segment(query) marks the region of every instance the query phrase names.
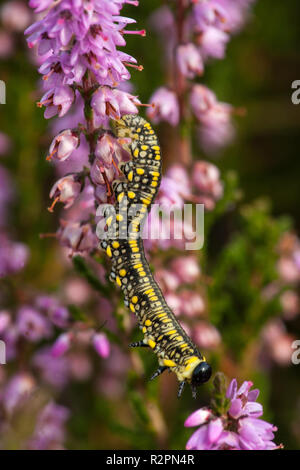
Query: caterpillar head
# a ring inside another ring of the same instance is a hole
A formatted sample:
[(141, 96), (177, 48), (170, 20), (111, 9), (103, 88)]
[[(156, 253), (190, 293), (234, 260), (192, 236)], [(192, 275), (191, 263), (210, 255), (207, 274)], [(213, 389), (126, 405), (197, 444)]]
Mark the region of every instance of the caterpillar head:
[(194, 386), (198, 386), (206, 382), (210, 379), (212, 373), (212, 369), (210, 365), (205, 361), (202, 361), (197, 365), (193, 371), (193, 373), (191, 379), (191, 385)]

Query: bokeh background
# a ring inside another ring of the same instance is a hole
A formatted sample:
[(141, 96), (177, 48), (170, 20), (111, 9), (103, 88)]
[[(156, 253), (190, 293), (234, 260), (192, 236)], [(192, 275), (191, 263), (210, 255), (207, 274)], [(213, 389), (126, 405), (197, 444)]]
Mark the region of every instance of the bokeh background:
[[(206, 216), (206, 237), (201, 262), (201, 272), (212, 281), (201, 280), (199, 290), (205, 286), (208, 316), (221, 335), (222, 343), (207, 353), (216, 370), (221, 370), (229, 377), (252, 380), (261, 391), (260, 400), (264, 406), (264, 417), (278, 427), (275, 441), (290, 449), (300, 448), (300, 365), (292, 365), (287, 351), (293, 339), (300, 339), (300, 317), (298, 312), (288, 321), (278, 295), (266, 304), (262, 299), (267, 287), (278, 279), (279, 247), (284, 233), (300, 233), (299, 199), (299, 148), (300, 107), (291, 103), (292, 81), (299, 79), (300, 5), (298, 1), (258, 0), (245, 27), (228, 45), (226, 59), (209, 63), (201, 81), (214, 90), (220, 100), (246, 110), (244, 116), (235, 118), (237, 135), (233, 143), (213, 157), (206, 155), (196, 146), (195, 157), (212, 161), (221, 170), (221, 177), (225, 182), (225, 199), (217, 204), (216, 210)], [(6, 448), (20, 448), (25, 438), (32, 434), (33, 419), (43, 403), (51, 397), (71, 411), (67, 424), (65, 447), (74, 449), (117, 448), (183, 448), (190, 432), (183, 427), (184, 420), (191, 411), (208, 403), (210, 390), (208, 385), (203, 388), (195, 404), (187, 391), (179, 403), (176, 397), (176, 379), (165, 375), (153, 384), (145, 384), (155, 365), (155, 359), (145, 351), (129, 353), (127, 345), (137, 333), (124, 317), (122, 305), (118, 303), (117, 326), (112, 326), (110, 339), (113, 351), (105, 360), (80, 345), (74, 363), (83, 373), (72, 373), (65, 387), (54, 387), (41, 379), (41, 392), (15, 414), (9, 432), (1, 436), (1, 445)], [(11, 144), (0, 163), (9, 170), (15, 196), (9, 212), (9, 236), (29, 246), (30, 257), (24, 270), (0, 281), (0, 296), (1, 308), (14, 312), (21, 303), (29, 303), (39, 293), (59, 295), (65, 305), (73, 304), (72, 315), (92, 315), (95, 321), (106, 321), (105, 329), (109, 337), (110, 326), (103, 292), (99, 294), (81, 277), (54, 238), (39, 235), (55, 233), (61, 213), (57, 210), (53, 215), (48, 212), (50, 188), (57, 178), (54, 166), (44, 160), (52, 135), (42, 110), (35, 105), (41, 95), (37, 87), (39, 76), (30, 58), (22, 32), (10, 30), (13, 42), (10, 52), (5, 53), (6, 42), (2, 42), (0, 77), (7, 85), (7, 103), (0, 106), (0, 130), (10, 138)], [(164, 73), (159, 39), (149, 24), (150, 14), (162, 4), (157, 0), (139, 2), (141, 6), (133, 11), (139, 26), (148, 29), (145, 39), (127, 38), (127, 49), (145, 67), (142, 73), (133, 73), (132, 81), (135, 92), (145, 104), (155, 88), (164, 84)], [(1, 366), (0, 384), (17, 371), (26, 369), (36, 344), (28, 344), (22, 350), (22, 357)], [(273, 352), (262, 339), (262, 332), (269, 318), (279, 318), (289, 343), (274, 335), (273, 350), (278, 339), (279, 350)], [(166, 150), (173, 131), (169, 125), (158, 126), (159, 135)], [(299, 283), (292, 282), (292, 290), (298, 294)], [(78, 302), (74, 301), (74, 290), (79, 289)], [(169, 165), (177, 161), (174, 155), (168, 158)], [(133, 15), (129, 5), (123, 14)], [(161, 258), (168, 268), (168, 256)], [(2, 24), (0, 32), (9, 29)], [(2, 411), (0, 421), (6, 419)]]

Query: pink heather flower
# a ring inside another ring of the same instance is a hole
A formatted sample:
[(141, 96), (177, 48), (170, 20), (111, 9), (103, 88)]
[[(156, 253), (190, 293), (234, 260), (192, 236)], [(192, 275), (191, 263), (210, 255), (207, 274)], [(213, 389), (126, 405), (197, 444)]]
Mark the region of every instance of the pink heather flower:
[(8, 311), (3, 311), (5, 310), (1, 311), (0, 312), (0, 334), (4, 334), (3, 333), (7, 328), (10, 325), (11, 321), (11, 316)]
[(69, 175), (60, 179), (55, 183), (50, 192), (50, 198), (54, 198), (54, 202), (49, 209), (52, 212), (55, 205), (58, 201), (63, 203), (65, 205), (65, 209), (69, 208), (74, 202), (81, 190), (81, 183), (78, 182), (75, 175)]
[(65, 328), (69, 326), (70, 316), (69, 312), (67, 308), (63, 306), (58, 305), (56, 306), (51, 308), (48, 313), (49, 317), (49, 318), (53, 324), (61, 328)]
[(95, 185), (103, 185), (106, 189), (106, 184), (105, 177), (106, 177), (108, 182), (111, 183), (115, 178), (115, 173), (116, 171), (112, 164), (108, 169), (104, 167), (102, 162), (98, 159), (96, 157), (92, 165), (90, 173), (91, 179)]
[(20, 334), (25, 337), (30, 341), (37, 342), (43, 339), (51, 336), (52, 330), (51, 326), (48, 320), (43, 316), (36, 310), (28, 306), (24, 306), (19, 309), (17, 319), (16, 325)]
[(281, 320), (274, 319), (269, 321), (264, 327), (262, 331), (262, 338), (264, 343), (263, 345), (265, 349), (264, 353), (270, 358), (278, 364), (282, 366), (285, 366), (291, 363), (292, 345), (293, 342), (296, 338), (291, 335), (287, 333), (285, 326)]
[(29, 47), (37, 46), (40, 56), (49, 50), (53, 54), (46, 60), (47, 69), (43, 68), (40, 72), (44, 74), (44, 80), (47, 81), (55, 72), (57, 83), (71, 85), (75, 83), (81, 84), (82, 78), (87, 70), (91, 71), (99, 85), (115, 86), (119, 82), (130, 79), (130, 75), (126, 67), (137, 61), (132, 57), (116, 48), (125, 45), (124, 34), (128, 33), (144, 35), (145, 31), (130, 31), (125, 29), (129, 23), (135, 23), (135, 20), (120, 15), (120, 10), (126, 2), (115, 0), (100, 0), (89, 2), (62, 0), (58, 2), (49, 2), (44, 0), (40, 5), (34, 0), (29, 4), (39, 12), (52, 6), (43, 18), (32, 25), (25, 31)]
[(98, 118), (103, 122), (108, 118), (118, 119), (122, 116), (126, 114), (134, 114), (138, 113), (137, 104), (140, 104), (140, 101), (134, 96), (130, 94), (123, 91), (117, 89), (113, 89), (107, 86), (102, 86), (94, 93), (91, 101), (91, 105), (96, 113)]
[(195, 282), (199, 278), (200, 272), (199, 264), (196, 257), (192, 256), (183, 256), (174, 259), (171, 264), (171, 268), (174, 273), (178, 276), (182, 283), (186, 283), (189, 284)]
[(47, 107), (44, 114), (44, 118), (48, 119), (56, 115), (57, 113), (59, 117), (64, 116), (69, 110), (74, 100), (75, 95), (73, 90), (69, 87), (65, 86), (61, 86), (59, 87), (53, 88), (46, 92), (38, 104), (39, 107), (43, 106)]
[(210, 57), (218, 59), (223, 59), (225, 55), (225, 51), (227, 43), (229, 40), (229, 35), (215, 27), (207, 27), (203, 32), (200, 37), (198, 41), (202, 55), (206, 59)]
[(71, 333), (62, 333), (57, 339), (51, 349), (51, 353), (52, 357), (57, 358), (64, 355), (70, 348), (72, 339), (72, 337)]
[(29, 6), (34, 9), (35, 9), (35, 12), (38, 13), (45, 10), (46, 9), (53, 3), (53, 0), (29, 0)]
[(49, 150), (49, 154), (47, 157), (47, 161), (53, 158), (60, 161), (64, 161), (69, 158), (73, 151), (79, 146), (80, 142), (78, 132), (70, 129), (65, 130), (60, 132), (53, 140), (50, 146)]
[(18, 373), (10, 379), (5, 388), (3, 393), (2, 400), (3, 405), (5, 409), (9, 414), (13, 413), (16, 409), (24, 404), (33, 391), (35, 386), (35, 382), (32, 376), (26, 373)]
[(236, 379), (233, 379), (228, 388), (226, 394), (229, 404), (226, 412), (220, 416), (216, 415), (212, 409), (204, 408), (198, 410), (188, 417), (184, 425), (190, 427), (199, 426), (187, 442), (186, 447), (187, 450), (270, 450), (278, 448), (273, 441), (276, 427), (260, 418), (263, 413), (262, 405), (256, 402), (259, 392), (258, 390), (250, 390), (253, 384), (246, 380), (238, 390)]
[(71, 378), (77, 381), (85, 381), (89, 379), (92, 375), (93, 371), (93, 367), (92, 365), (90, 356), (82, 352), (71, 352), (68, 357), (69, 364), (70, 370)]
[(69, 362), (67, 357), (63, 355), (58, 357), (53, 356), (51, 348), (46, 347), (37, 351), (32, 360), (33, 365), (38, 371), (43, 381), (44, 381), (54, 387), (60, 389), (64, 387), (68, 382), (70, 377)]
[(71, 414), (68, 409), (53, 402), (49, 402), (38, 415), (34, 433), (27, 446), (30, 450), (55, 450), (62, 449), (63, 444), (66, 434), (65, 424)]
[(14, 50), (14, 39), (12, 34), (6, 31), (2, 30), (0, 30), (0, 59), (4, 60), (8, 58), (13, 54)]
[(232, 106), (226, 103), (218, 103), (215, 107), (210, 110), (207, 114), (203, 116), (199, 130), (199, 136), (204, 150), (209, 153), (215, 153), (220, 149), (231, 143), (235, 135), (235, 131), (231, 120), (232, 112)]
[(178, 46), (177, 53), (176, 57), (178, 66), (181, 73), (188, 78), (192, 79), (197, 75), (202, 75), (204, 70), (202, 58), (199, 50), (192, 42), (187, 44)]
[(71, 248), (72, 253), (79, 252), (89, 252), (98, 247), (99, 241), (90, 224), (82, 224), (79, 222), (70, 222), (62, 221), (60, 229), (58, 231), (57, 235), (62, 245)]
[(181, 312), (182, 314), (187, 316), (188, 317), (194, 317), (203, 314), (204, 310), (205, 310), (205, 306), (203, 298), (199, 293), (188, 290), (185, 290), (181, 291), (179, 296), (181, 301)]
[(220, 172), (218, 168), (214, 165), (208, 162), (204, 161), (198, 161), (194, 164), (192, 178), (193, 183), (198, 191), (205, 195), (210, 196), (215, 200), (219, 200), (223, 194), (223, 185), (220, 180)]
[(53, 324), (61, 328), (66, 328), (69, 324), (70, 319), (70, 315), (68, 309), (60, 304), (58, 300), (55, 297), (47, 295), (40, 295), (35, 299), (35, 303), (36, 307), (45, 313)]
[(190, 28), (194, 31), (197, 36), (197, 41), (201, 47), (201, 51), (205, 59), (212, 57), (220, 59), (224, 57), (226, 45), (230, 38), (230, 34), (236, 33), (241, 27), (247, 16), (249, 7), (254, 0), (205, 0), (201, 1), (195, 1), (189, 20), (190, 24)]
[(96, 333), (93, 337), (93, 345), (96, 351), (99, 355), (99, 356), (103, 358), (107, 358), (109, 356), (110, 352), (110, 345), (109, 341), (107, 337), (104, 333)]
[(27, 246), (21, 243), (13, 242), (7, 238), (7, 236), (0, 233), (0, 278), (6, 276), (11, 275), (23, 269), (27, 262), (29, 257), (29, 250)]
[(181, 310), (182, 304), (180, 297), (174, 293), (170, 292), (168, 293), (166, 293), (165, 296), (164, 296), (167, 303), (172, 310), (174, 312), (175, 316), (179, 316), (181, 314)]
[(91, 294), (91, 290), (86, 281), (82, 279), (78, 278), (74, 278), (67, 280), (64, 284), (64, 296), (67, 302), (74, 304), (81, 305), (89, 301)]
[(148, 108), (146, 113), (149, 118), (155, 123), (159, 123), (161, 121), (166, 121), (173, 126), (177, 125), (179, 121), (179, 106), (176, 95), (173, 91), (169, 90), (165, 87), (159, 87), (150, 98), (150, 103), (155, 106)]
[(181, 192), (181, 188), (175, 180), (167, 176), (162, 178), (157, 198), (155, 203), (159, 205), (162, 210), (168, 211), (173, 208), (183, 208), (184, 202)]
[(173, 164), (167, 171), (165, 177), (172, 181), (171, 185), (172, 184), (174, 188), (177, 186), (176, 191), (180, 197), (186, 200), (190, 200), (192, 195), (191, 180), (190, 176), (187, 171), (182, 165), (178, 164)]
[(181, 281), (180, 280), (177, 275), (177, 273), (175, 273), (169, 270), (161, 269), (157, 269), (154, 274), (155, 278), (164, 291), (175, 291), (179, 286)]
[(290, 320), (294, 318), (298, 315), (299, 315), (300, 310), (300, 306), (299, 297), (297, 293), (291, 290), (287, 290), (281, 295), (280, 300), (283, 309), (283, 313), (284, 317), (286, 320)]
[(213, 152), (226, 145), (233, 139), (234, 133), (234, 129), (231, 120), (232, 108), (229, 104), (218, 102), (215, 94), (205, 86), (197, 84), (193, 86), (190, 96), (190, 104), (193, 112), (200, 124), (200, 138), (205, 150), (209, 152)]
[(1, 19), (3, 24), (7, 29), (18, 32), (23, 32), (30, 22), (31, 16), (29, 11), (26, 5), (21, 1), (11, 0), (4, 3), (1, 8), (0, 13)]
[(288, 283), (294, 283), (299, 281), (300, 276), (298, 267), (295, 262), (291, 257), (287, 256), (284, 256), (279, 259), (277, 266), (277, 269), (282, 280)]
[(221, 336), (218, 330), (212, 325), (207, 323), (202, 322), (195, 325), (193, 329), (193, 339), (199, 348), (208, 349), (212, 350), (217, 348), (221, 343)]

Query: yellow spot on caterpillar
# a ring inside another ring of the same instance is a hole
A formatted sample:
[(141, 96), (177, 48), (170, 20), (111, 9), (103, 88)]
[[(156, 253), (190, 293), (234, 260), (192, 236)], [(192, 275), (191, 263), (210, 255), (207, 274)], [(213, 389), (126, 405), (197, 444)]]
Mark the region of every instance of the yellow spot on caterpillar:
[(164, 359), (164, 362), (163, 360), (165, 366), (170, 367), (175, 367), (176, 365), (174, 361), (166, 359)]
[(195, 356), (194, 356), (190, 357), (190, 358), (186, 360), (186, 364), (190, 364), (194, 363), (194, 362), (199, 360), (199, 358)]
[(177, 332), (176, 331), (176, 330), (171, 330), (166, 333), (167, 335), (171, 335)]
[(121, 281), (118, 275), (116, 278), (116, 282), (120, 287), (121, 285)]
[(116, 218), (118, 221), (122, 221), (123, 220), (123, 216), (120, 214), (118, 214), (117, 213)]
[(141, 132), (141, 127), (139, 127), (139, 129), (138, 127), (136, 131), (139, 133)]
[(131, 199), (134, 199), (135, 197), (135, 193), (133, 191), (129, 191), (128, 193), (128, 197)]
[(151, 204), (151, 200), (150, 200), (143, 198), (141, 200), (144, 204), (148, 205)]
[(130, 302), (130, 306), (129, 306), (131, 311), (134, 312), (135, 312), (135, 308), (133, 304), (131, 303)]
[(148, 343), (151, 348), (154, 349), (156, 345), (156, 342), (150, 339), (149, 341), (148, 339)]
[(160, 155), (156, 155), (155, 158), (155, 160), (160, 160), (161, 158), (161, 156)]
[(142, 330), (143, 333), (145, 334), (147, 330), (147, 328), (145, 327), (143, 327)]
[(128, 173), (128, 177), (127, 177), (129, 181), (132, 181), (133, 177), (133, 171), (131, 171)]
[(151, 326), (152, 322), (148, 319), (145, 321), (145, 325), (147, 326)]
[(148, 289), (146, 292), (145, 290), (145, 294), (147, 294), (147, 295), (152, 292), (154, 292), (154, 290), (155, 289), (152, 288)]
[(177, 341), (182, 341), (183, 339), (183, 337), (181, 336), (177, 336), (176, 340), (177, 338)]
[(120, 245), (119, 242), (115, 241), (112, 243), (113, 248), (117, 249), (117, 247), (118, 249)]
[(134, 150), (133, 155), (136, 159), (137, 158), (139, 154), (139, 152), (138, 148)]
[(133, 247), (132, 250), (132, 252), (138, 252), (139, 251), (138, 247)]
[(154, 171), (150, 173), (154, 176), (158, 176), (157, 177), (161, 174), (158, 172)]
[(138, 175), (143, 175), (144, 173), (144, 169), (142, 168), (137, 168), (136, 171)]
[(121, 202), (124, 197), (124, 192), (121, 192), (118, 196), (117, 198), (118, 202)]
[(119, 272), (120, 276), (124, 277), (126, 274), (126, 270), (125, 269), (121, 269)]
[(133, 296), (132, 299), (132, 301), (135, 305), (138, 301), (138, 297), (137, 296)]
[(147, 150), (149, 148), (148, 145), (142, 145), (141, 148), (143, 150)]
[(109, 216), (106, 221), (107, 226), (110, 227), (111, 224), (113, 219), (113, 216)]
[(155, 181), (154, 180), (151, 184), (152, 187), (157, 187), (158, 183)]
[(151, 147), (153, 148), (151, 149), (156, 150), (160, 150), (160, 147), (155, 145)]
[(112, 252), (110, 246), (108, 246), (106, 250), (107, 255), (110, 257), (112, 257)]
[(146, 276), (146, 273), (143, 271), (139, 273), (140, 277), (142, 277)]

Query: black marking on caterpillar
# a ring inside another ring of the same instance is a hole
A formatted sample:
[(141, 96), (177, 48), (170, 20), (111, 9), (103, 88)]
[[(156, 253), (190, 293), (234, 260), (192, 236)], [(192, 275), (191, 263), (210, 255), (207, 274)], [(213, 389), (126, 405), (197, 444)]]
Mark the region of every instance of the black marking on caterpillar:
[[(130, 138), (129, 150), (132, 156), (132, 161), (120, 165), (120, 169), (126, 177), (127, 182), (113, 182), (113, 188), (116, 200), (115, 212), (114, 216), (109, 213), (104, 215), (108, 228), (107, 238), (100, 243), (112, 261), (112, 270), (110, 278), (120, 286), (125, 296), (125, 304), (137, 317), (144, 336), (143, 340), (131, 344), (132, 347), (147, 346), (151, 348), (158, 357), (159, 367), (150, 379), (155, 378), (167, 369), (175, 373), (179, 381), (179, 397), (182, 393), (185, 383), (189, 383), (192, 388), (193, 397), (196, 397), (196, 386), (208, 381), (212, 372), (210, 366), (178, 322), (166, 302), (160, 289), (154, 280), (144, 254), (143, 242), (140, 236), (140, 231), (158, 191), (161, 179), (161, 158), (158, 140), (150, 124), (144, 119), (135, 115), (127, 115), (117, 121), (112, 121), (113, 132), (118, 138)], [(121, 222), (126, 217), (125, 238)], [(114, 230), (114, 238), (110, 237)], [(127, 204), (122, 204), (123, 199)]]

